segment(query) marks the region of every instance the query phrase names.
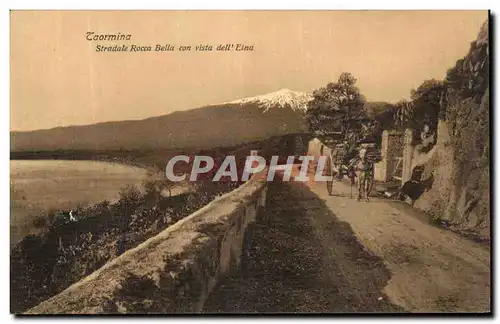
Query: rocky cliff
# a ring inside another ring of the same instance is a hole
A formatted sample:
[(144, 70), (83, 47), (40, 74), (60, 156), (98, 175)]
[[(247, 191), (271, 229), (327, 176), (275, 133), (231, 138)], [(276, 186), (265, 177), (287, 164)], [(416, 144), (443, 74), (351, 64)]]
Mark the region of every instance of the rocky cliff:
[(433, 156), (425, 165), (424, 177), (433, 177), (433, 186), (419, 198), (415, 206), (431, 214), (437, 219), (445, 221), (453, 228), (462, 232), (468, 232), (484, 240), (489, 240), (490, 236), (490, 131), (489, 78), (489, 59), (488, 22), (484, 22), (476, 41), (472, 42), (468, 54), (463, 58), (457, 61), (456, 65), (448, 71), (445, 81), (446, 89), (441, 101), (441, 117), (439, 122), (436, 147), (431, 152)]

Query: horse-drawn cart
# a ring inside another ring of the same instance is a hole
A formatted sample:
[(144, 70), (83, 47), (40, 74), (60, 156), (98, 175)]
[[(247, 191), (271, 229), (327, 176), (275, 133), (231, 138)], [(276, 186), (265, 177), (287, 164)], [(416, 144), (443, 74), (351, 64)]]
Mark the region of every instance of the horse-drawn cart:
[(346, 176), (351, 180), (351, 186), (354, 182), (355, 175), (353, 167), (355, 162), (359, 157), (359, 152), (362, 148), (366, 150), (366, 158), (369, 162), (374, 163), (381, 161), (381, 153), (378, 147), (375, 143), (356, 143), (356, 145), (350, 146), (347, 142), (332, 145), (327, 152), (327, 156), (325, 170), (327, 176), (332, 176), (332, 180), (326, 182), (327, 190), (330, 195), (332, 194), (333, 184), (334, 181), (341, 181)]

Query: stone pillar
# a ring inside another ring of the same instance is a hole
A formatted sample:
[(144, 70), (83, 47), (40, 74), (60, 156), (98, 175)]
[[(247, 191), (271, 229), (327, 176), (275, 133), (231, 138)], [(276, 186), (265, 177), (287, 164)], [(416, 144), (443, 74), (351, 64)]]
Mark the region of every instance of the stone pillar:
[(412, 169), (413, 151), (414, 149), (412, 145), (413, 139), (413, 130), (409, 129), (406, 129), (404, 135), (403, 159), (403, 163), (402, 182), (403, 183), (410, 180), (411, 178), (412, 173)]
[(397, 158), (402, 156), (403, 144), (403, 134), (400, 132), (392, 130), (384, 130), (382, 134), (381, 153), (382, 161), (375, 165), (375, 176), (376, 180), (381, 181), (390, 181), (394, 173), (397, 162)]
[(378, 163), (375, 166), (375, 180), (381, 181), (385, 182), (389, 180), (389, 176), (387, 166), (388, 162), (387, 158), (388, 154), (388, 149), (389, 145), (388, 144), (389, 134), (387, 130), (384, 130), (382, 134), (381, 149), (381, 156), (382, 160)]

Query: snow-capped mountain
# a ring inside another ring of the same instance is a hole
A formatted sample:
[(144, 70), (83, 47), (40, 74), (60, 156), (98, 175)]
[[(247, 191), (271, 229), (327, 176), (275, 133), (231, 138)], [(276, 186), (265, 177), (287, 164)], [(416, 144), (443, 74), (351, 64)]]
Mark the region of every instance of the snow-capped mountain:
[(58, 127), (53, 129), (25, 132), (11, 132), (11, 151), (88, 150), (137, 150), (194, 147), (200, 148), (237, 145), (241, 143), (283, 134), (306, 131), (307, 127), (304, 116), (304, 112), (312, 96), (303, 92), (298, 92), (287, 89), (283, 89), (278, 91), (258, 96), (241, 99), (219, 104), (206, 106), (190, 110), (174, 112), (166, 115), (148, 118), (143, 120), (109, 122), (83, 126)]
[(249, 97), (236, 100), (227, 103), (234, 104), (256, 103), (259, 107), (264, 108), (264, 112), (266, 112), (270, 109), (276, 107), (282, 108), (284, 107), (288, 107), (295, 111), (296, 110), (307, 110), (307, 103), (313, 99), (313, 95), (303, 92), (293, 91), (286, 88), (270, 93), (253, 97)]

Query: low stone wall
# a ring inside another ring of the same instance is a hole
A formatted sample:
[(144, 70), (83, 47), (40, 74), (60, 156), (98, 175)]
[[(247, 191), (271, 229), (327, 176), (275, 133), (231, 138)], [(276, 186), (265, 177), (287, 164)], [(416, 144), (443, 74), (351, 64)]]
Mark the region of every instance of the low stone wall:
[(264, 176), (256, 175), (246, 183), (234, 191), (221, 197), (133, 249), (131, 249), (82, 280), (74, 284), (59, 294), (29, 310), (26, 314), (90, 314), (113, 313), (195, 313), (201, 311), (208, 295), (218, 280), (229, 272), (239, 267), (244, 246), (246, 229), (249, 223), (256, 221), (259, 211), (265, 206), (267, 186)]

